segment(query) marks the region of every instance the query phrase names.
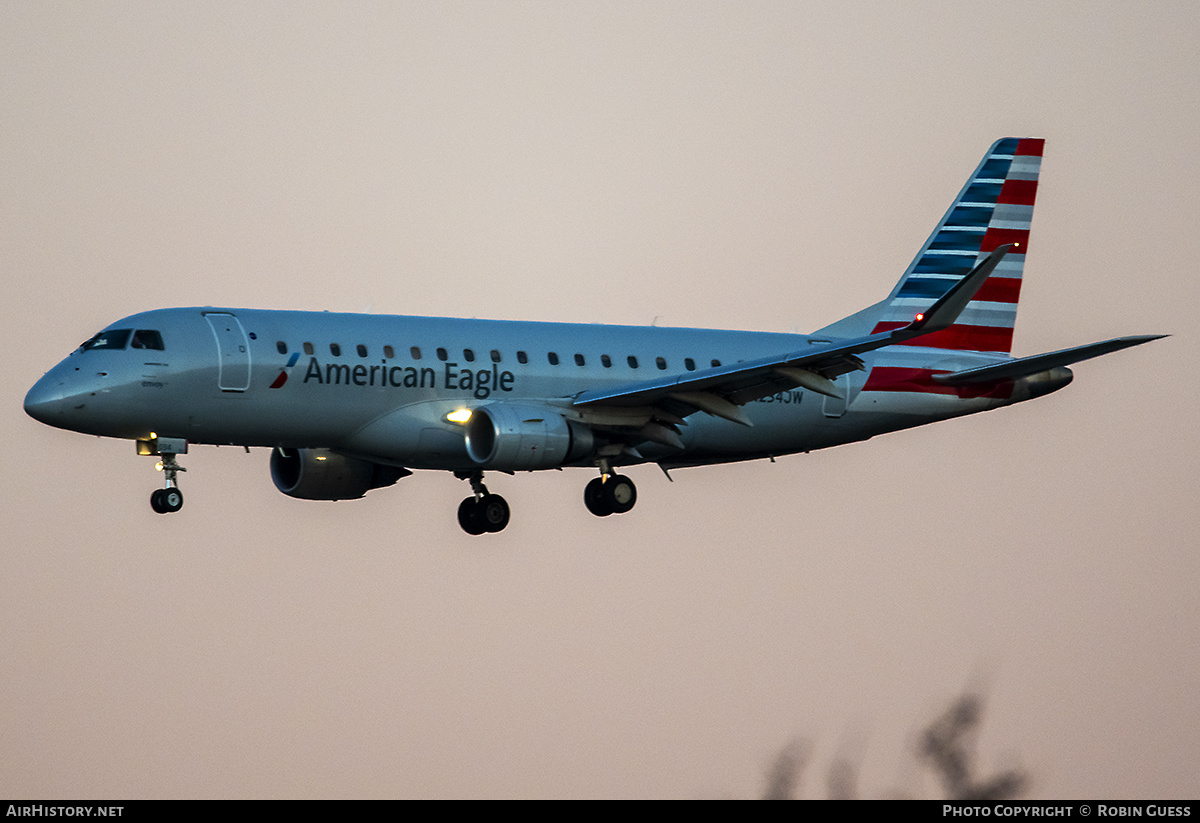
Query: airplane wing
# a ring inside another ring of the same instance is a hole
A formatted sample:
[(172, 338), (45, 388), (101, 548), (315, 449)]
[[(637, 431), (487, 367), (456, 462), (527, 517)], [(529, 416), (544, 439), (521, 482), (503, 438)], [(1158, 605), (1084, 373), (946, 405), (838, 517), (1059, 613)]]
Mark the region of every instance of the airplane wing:
[(998, 247), (928, 309), (904, 327), (835, 343), (815, 344), (797, 351), (649, 381), (640, 381), (603, 389), (586, 391), (575, 397), (573, 405), (580, 410), (655, 408), (658, 417), (668, 423), (680, 423), (683, 417), (702, 411), (748, 426), (752, 424), (740, 407), (748, 402), (799, 386), (833, 397), (841, 396), (832, 380), (848, 372), (863, 369), (863, 362), (857, 355), (950, 327), (1012, 245), (1007, 244)]
[(933, 381), (949, 385), (966, 385), (1006, 379), (1014, 379), (1074, 363), (1161, 338), (1168, 335), (1140, 335), (1123, 337), (1053, 352), (1009, 360), (996, 364), (969, 369), (951, 373), (933, 375)]

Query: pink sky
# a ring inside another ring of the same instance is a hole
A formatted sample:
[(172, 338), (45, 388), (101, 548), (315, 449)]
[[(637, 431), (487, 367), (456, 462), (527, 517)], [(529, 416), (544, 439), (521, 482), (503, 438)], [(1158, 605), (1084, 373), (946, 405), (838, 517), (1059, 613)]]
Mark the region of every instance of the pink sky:
[[(802, 790), (820, 796), (828, 762), (853, 757), (864, 795), (938, 793), (912, 756), (913, 734), (965, 687), (982, 686), (989, 699), (979, 750), (983, 768), (1024, 767), (1035, 797), (1192, 797), (1200, 793), (1200, 562), (1197, 558), (1196, 344), (1200, 15), (1193, 4), (409, 3), (7, 3), (0, 6), (0, 268), (8, 316), (0, 333), (8, 364), (0, 431), (11, 455), (1, 481), (0, 604), (0, 795), (36, 797), (753, 797), (775, 752), (797, 735), (811, 742), (813, 764)], [(1077, 366), (1071, 387), (1039, 401), (805, 456), (677, 473), (671, 485), (654, 466), (632, 470), (640, 501), (632, 514), (598, 521), (581, 504), (586, 471), (494, 478), (515, 512), (506, 532), (480, 541), (462, 534), (453, 515), (467, 487), (447, 474), (420, 473), (354, 503), (300, 503), (274, 490), (264, 452), (198, 447), (183, 460), (187, 508), (172, 518), (152, 514), (147, 499), (161, 478), (130, 444), (52, 430), (23, 415), (24, 391), (78, 343), (120, 316), (165, 305), (214, 305), (810, 331), (884, 297), (988, 146), (1005, 135), (1047, 138), (1014, 352), (1027, 355), (1126, 334), (1169, 333), (1174, 337)]]

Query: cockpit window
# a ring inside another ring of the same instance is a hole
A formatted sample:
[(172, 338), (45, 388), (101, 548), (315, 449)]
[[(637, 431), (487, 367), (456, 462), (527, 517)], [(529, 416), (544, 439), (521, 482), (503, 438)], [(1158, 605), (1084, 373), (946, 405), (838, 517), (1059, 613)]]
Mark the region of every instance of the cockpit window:
[(164, 346), (161, 334), (158, 330), (151, 330), (139, 329), (134, 332), (131, 347), (137, 349), (142, 349), (163, 350)]
[(81, 345), (81, 350), (120, 350), (125, 348), (131, 334), (131, 329), (115, 329), (101, 332)]

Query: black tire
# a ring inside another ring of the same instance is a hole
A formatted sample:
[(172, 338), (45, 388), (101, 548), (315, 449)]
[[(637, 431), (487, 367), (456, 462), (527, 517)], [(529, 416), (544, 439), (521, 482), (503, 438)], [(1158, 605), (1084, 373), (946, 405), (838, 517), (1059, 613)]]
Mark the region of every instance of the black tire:
[(162, 492), (160, 499), (164, 513), (172, 513), (177, 512), (183, 507), (183, 496), (181, 491), (177, 488), (172, 487), (161, 490)]
[(508, 525), (510, 518), (510, 509), (505, 499), (498, 494), (487, 494), (477, 502), (476, 516), (483, 525), (486, 532), (493, 533), (501, 531)]
[(613, 513), (620, 514), (630, 511), (636, 503), (637, 493), (635, 484), (627, 477), (620, 475), (611, 475), (603, 485), (603, 493), (606, 504)]
[(600, 517), (608, 516), (614, 513), (606, 497), (604, 489), (604, 480), (598, 476), (588, 483), (584, 492), (584, 501), (587, 508), (593, 515)]
[(486, 530), (475, 498), (471, 496), (464, 499), (459, 505), (457, 515), (460, 526), (468, 535), (482, 535)]
[(161, 514), (167, 513), (167, 510), (164, 508), (162, 500), (164, 489), (157, 489), (150, 495), (150, 503), (154, 512)]

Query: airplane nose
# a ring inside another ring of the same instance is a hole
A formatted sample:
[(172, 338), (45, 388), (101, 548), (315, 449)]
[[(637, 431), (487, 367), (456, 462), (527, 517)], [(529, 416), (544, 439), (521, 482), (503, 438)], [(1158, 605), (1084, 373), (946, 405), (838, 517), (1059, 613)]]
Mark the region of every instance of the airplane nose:
[(56, 425), (63, 417), (68, 409), (69, 401), (65, 395), (61, 381), (46, 375), (35, 384), (26, 395), (24, 402), (24, 411), (38, 421), (51, 425)]

